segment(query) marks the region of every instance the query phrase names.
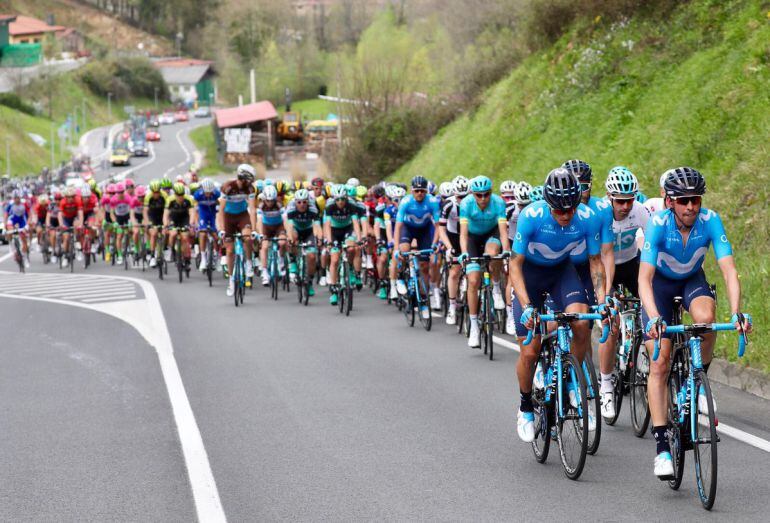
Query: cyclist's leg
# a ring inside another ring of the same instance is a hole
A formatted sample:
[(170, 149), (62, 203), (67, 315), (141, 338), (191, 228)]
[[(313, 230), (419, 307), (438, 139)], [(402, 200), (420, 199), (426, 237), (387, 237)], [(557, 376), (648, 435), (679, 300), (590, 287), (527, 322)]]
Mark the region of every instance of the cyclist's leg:
[[(702, 269), (686, 280), (682, 296), (684, 298), (683, 305), (692, 318), (693, 323), (714, 323), (716, 315), (716, 303)], [(713, 356), (713, 349), (716, 337), (716, 332), (710, 332), (702, 335), (703, 340), (701, 344), (702, 362), (707, 373)]]
[[(548, 291), (557, 309), (570, 313), (587, 313), (589, 309), (589, 303), (584, 284), (571, 261), (568, 260), (562, 264), (558, 277)], [(591, 329), (588, 321), (576, 321), (571, 323), (571, 329), (573, 334), (570, 351), (581, 363), (585, 355), (590, 353), (591, 336), (590, 335)]]
[[(473, 262), (466, 265), (466, 274), (468, 287), (466, 299), (468, 304), (468, 309), (472, 325), (476, 323), (479, 310), (479, 298), (478, 294), (481, 284), (481, 266), (477, 263)], [(468, 253), (469, 257), (473, 258), (481, 256), (484, 252), (486, 238), (470, 233), (468, 235)]]

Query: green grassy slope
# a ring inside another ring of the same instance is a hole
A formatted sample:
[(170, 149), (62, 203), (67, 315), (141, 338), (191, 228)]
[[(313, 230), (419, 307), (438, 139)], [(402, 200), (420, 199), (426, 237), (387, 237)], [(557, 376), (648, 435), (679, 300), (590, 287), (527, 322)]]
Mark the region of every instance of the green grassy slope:
[[(589, 162), (599, 176), (595, 187), (602, 187), (605, 173), (615, 165), (626, 165), (638, 175), (646, 193), (655, 197), (657, 179), (667, 168), (691, 164), (707, 176), (708, 190), (705, 204), (721, 213), (736, 251), (747, 310), (753, 314), (759, 330), (744, 362), (770, 373), (770, 315), (768, 281), (770, 246), (769, 170), (770, 146), (770, 13), (767, 2), (730, 0), (685, 2), (663, 21), (639, 17), (611, 25), (600, 20), (580, 21), (553, 46), (528, 58), (510, 76), (489, 90), (480, 108), (445, 127), (414, 159), (393, 176), (403, 181), (418, 173), (443, 181), (457, 175), (490, 174), (497, 182), (510, 179), (541, 183), (548, 171), (569, 158), (578, 157)], [(710, 259), (707, 270), (721, 286), (719, 320), (728, 317), (723, 283)], [(736, 343), (733, 335), (720, 338), (719, 355), (734, 361)]]
[(224, 171), (224, 169), (218, 162), (215, 140), (211, 125), (204, 125), (189, 132), (190, 139), (196, 147), (203, 155), (203, 165), (199, 173), (202, 177), (216, 175)]

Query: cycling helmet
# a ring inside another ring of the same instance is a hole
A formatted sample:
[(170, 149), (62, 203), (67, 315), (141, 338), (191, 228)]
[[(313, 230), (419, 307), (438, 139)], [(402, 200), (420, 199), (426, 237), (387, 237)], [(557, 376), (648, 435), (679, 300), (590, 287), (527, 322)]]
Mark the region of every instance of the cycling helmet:
[(174, 183), (172, 188), (173, 192), (177, 195), (184, 195), (186, 191), (184, 184), (180, 183), (176, 182), (178, 183)]
[(389, 198), (394, 198), (394, 190), (396, 187), (392, 185), (387, 185), (385, 188), (385, 195)]
[(141, 198), (145, 196), (147, 191), (146, 187), (142, 185), (140, 185), (136, 187), (135, 191), (135, 195), (137, 198)]
[(345, 186), (346, 190), (349, 198), (356, 198), (357, 194), (357, 187), (346, 185)]
[(442, 182), (439, 186), (439, 193), (441, 197), (446, 198), (450, 197), (454, 194), (454, 190), (452, 182)]
[(514, 194), (517, 186), (516, 182), (511, 180), (507, 180), (502, 182), (500, 186), (500, 194)]
[(21, 198), (21, 191), (17, 189), (12, 191), (11, 196), (14, 200), (15, 199)]
[(296, 180), (292, 182), (292, 187), (295, 192), (302, 188), (303, 188), (303, 186), (302, 181), (298, 180)]
[(422, 176), (418, 175), (413, 177), (411, 181), (411, 185), (412, 189), (417, 189), (428, 190), (428, 180)]
[(480, 193), (487, 192), (492, 190), (492, 183), (491, 179), (485, 176), (481, 175), (470, 180), (470, 191), (476, 193)]
[(367, 195), (368, 191), (367, 187), (362, 185), (359, 185), (356, 189), (356, 196), (359, 198), (363, 198)]
[(428, 185), (427, 189), (429, 194), (436, 195), (437, 193), (437, 187), (432, 181), (428, 181)]
[(164, 176), (161, 180), (161, 188), (164, 189), (170, 189), (174, 186), (172, 182), (169, 178)]
[(161, 189), (161, 181), (156, 179), (153, 179), (149, 184), (149, 190), (152, 192), (159, 192)]
[(55, 201), (61, 200), (63, 196), (61, 192), (57, 189), (53, 192), (53, 197)]
[[(75, 197), (76, 193), (76, 192), (75, 188), (70, 186), (65, 189), (64, 196), (68, 198), (70, 198)], [(15, 195), (14, 194), (14, 198), (21, 198), (20, 191), (14, 191)]]
[(537, 186), (533, 186), (530, 192), (530, 199), (533, 203), (538, 201), (542, 201), (544, 198), (544, 186), (539, 185)]
[(251, 165), (243, 163), (239, 165), (236, 170), (236, 175), (239, 180), (246, 181), (250, 183), (253, 182), (256, 177), (256, 173), (254, 169)]
[(347, 189), (345, 185), (338, 184), (333, 186), (331, 190), (331, 196), (336, 199), (344, 199), (348, 197)]
[(194, 194), (200, 187), (200, 183), (196, 182), (191, 182), (189, 186), (190, 192), (190, 194)]
[(201, 189), (202, 187), (204, 193), (212, 193), (214, 192), (216, 187), (214, 183), (211, 179), (205, 178), (201, 183)]
[(277, 180), (275, 183), (275, 187), (278, 194), (282, 194), (286, 191), (287, 185), (283, 180)]
[(131, 188), (135, 187), (135, 184), (133, 180), (129, 178), (125, 178), (124, 183), (126, 188)]
[(605, 185), (608, 193), (614, 195), (620, 195), (635, 196), (638, 192), (638, 182), (636, 176), (628, 169), (619, 165), (610, 170)]
[(347, 180), (346, 185), (354, 187), (358, 187), (360, 184), (360, 180), (354, 177), (352, 177)]
[[(80, 188), (80, 191), (81, 197), (86, 199), (90, 198), (91, 194), (91, 190), (89, 186), (85, 185)], [(42, 196), (38, 201), (42, 201)]]
[(94, 190), (97, 186), (97, 181), (92, 178), (88, 180), (88, 184), (91, 189)]
[(525, 205), (531, 203), (530, 194), (533, 188), (529, 183), (522, 181), (517, 184), (513, 194), (518, 205), (519, 204)]
[(659, 181), (659, 185), (661, 189), (664, 189), (664, 185), (669, 171), (666, 171), (660, 176)]
[(581, 183), (591, 183), (592, 179), (592, 171), (590, 166), (585, 162), (578, 159), (565, 161), (562, 167), (567, 169), (572, 174), (578, 178)]
[(454, 178), (452, 183), (455, 194), (459, 196), (464, 196), (468, 194), (469, 188), (469, 182), (467, 178), (463, 176), (458, 176)]
[(115, 192), (120, 193), (125, 192), (126, 188), (126, 185), (122, 182), (118, 182), (120, 183), (115, 184)]
[(309, 199), (309, 194), (307, 190), (303, 188), (301, 188), (295, 192), (294, 199), (297, 201), (308, 201)]
[(399, 199), (403, 198), (406, 194), (406, 190), (403, 188), (399, 186), (395, 186), (393, 191), (394, 197), (395, 199)]
[(704, 178), (700, 172), (690, 167), (680, 167), (667, 171), (664, 186), (666, 196), (675, 198), (677, 197), (691, 195), (703, 195), (706, 190), (706, 183)]
[(319, 177), (316, 177), (311, 180), (311, 186), (316, 187), (322, 187), (324, 186), (324, 182), (323, 178)]
[(184, 176), (180, 174), (175, 178), (175, 182), (185, 184), (185, 178)]
[(264, 185), (266, 186), (271, 185), (275, 185), (275, 181), (274, 180), (270, 178), (266, 178), (264, 181)]
[(385, 188), (381, 185), (375, 185), (371, 190), (373, 197), (377, 198), (381, 198), (386, 194), (385, 192)]
[(109, 194), (113, 194), (117, 192), (117, 188), (116, 184), (112, 184), (112, 183), (107, 185), (107, 193)]
[(560, 167), (551, 171), (547, 177), (544, 186), (544, 199), (550, 208), (556, 210), (567, 210), (576, 208), (580, 202), (582, 192), (579, 179), (566, 168)]
[(278, 192), (275, 186), (266, 186), (263, 191), (262, 194), (264, 195), (264, 199), (266, 200), (273, 201), (277, 199), (278, 193)]

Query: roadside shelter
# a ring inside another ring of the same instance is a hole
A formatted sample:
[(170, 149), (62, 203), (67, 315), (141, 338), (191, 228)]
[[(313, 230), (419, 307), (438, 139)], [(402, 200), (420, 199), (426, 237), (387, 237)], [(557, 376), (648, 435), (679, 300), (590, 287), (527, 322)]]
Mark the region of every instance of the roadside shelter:
[(269, 163), (275, 156), (274, 151), (276, 139), (276, 125), (278, 114), (272, 103), (268, 101), (261, 101), (256, 103), (228, 108), (220, 109), (214, 112), (213, 126), (220, 164), (235, 165), (241, 163)]

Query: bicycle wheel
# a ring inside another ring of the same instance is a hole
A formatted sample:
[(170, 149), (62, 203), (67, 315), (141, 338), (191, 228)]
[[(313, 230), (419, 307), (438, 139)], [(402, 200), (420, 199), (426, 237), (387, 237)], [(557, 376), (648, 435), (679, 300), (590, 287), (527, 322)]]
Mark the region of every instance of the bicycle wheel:
[(486, 337), (486, 342), (485, 353), (488, 349), (489, 360), (492, 361), (494, 356), (494, 328), (496, 320), (496, 312), (493, 306), (493, 298), (491, 289), (487, 289), (485, 313), (485, 320), (486, 328), (482, 335)]
[(182, 249), (181, 232), (179, 232), (178, 237), (175, 243), (175, 261), (178, 273), (179, 283), (182, 283), (184, 278), (184, 260), (182, 254)]
[(414, 298), (410, 293), (405, 296), (400, 296), (400, 300), (403, 302), (402, 311), (404, 313), (407, 324), (411, 327), (415, 326), (414, 325), (415, 319), (415, 309)]
[(464, 301), (459, 295), (456, 303), (457, 327), (457, 333), (462, 334), (464, 329), (466, 316), (465, 312)]
[[(677, 350), (672, 359), (671, 372), (669, 373), (668, 384), (669, 400), (668, 405), (668, 420), (669, 428), (667, 432), (667, 436), (671, 452), (674, 471), (674, 476), (669, 478), (668, 483), (671, 489), (678, 490), (681, 484), (684, 469), (685, 457), (685, 445), (681, 428), (679, 421), (679, 416), (678, 395), (684, 378), (681, 353)], [(690, 424), (685, 422), (684, 427)]]
[(464, 318), (463, 327), (464, 333), (466, 338), (469, 338), (470, 334), (470, 317), (468, 305), (466, 301), (463, 305), (463, 320)]
[(630, 391), (630, 410), (632, 424), (634, 432), (637, 437), (643, 437), (648, 427), (650, 419), (650, 413), (647, 398), (647, 378), (649, 374), (650, 362), (649, 356), (645, 345), (640, 344), (634, 348), (632, 353)]
[[(416, 295), (416, 299), (418, 307), (419, 320), (425, 330), (430, 332), (432, 325), (432, 314), (429, 301), (429, 290), (426, 286), (425, 281), (420, 277), (417, 278), (418, 284), (418, 292)], [(426, 318), (423, 314), (423, 308), (427, 308), (428, 313)]]
[(595, 366), (590, 356), (586, 354), (583, 364), (583, 369), (586, 377), (588, 406), (588, 415), (595, 420), (595, 430), (591, 431), (589, 425), (588, 437), (589, 437), (587, 453), (593, 456), (598, 450), (601, 438), (601, 415), (599, 387), (596, 372)]
[(540, 389), (534, 388), (532, 398), (534, 409), (534, 414), (535, 438), (531, 444), (537, 463), (545, 463), (549, 453), (551, 437), (551, 433), (549, 419), (549, 415), (552, 415), (552, 402), (545, 402), (545, 389), (541, 388)]
[(345, 316), (349, 316), (353, 306), (353, 286), (348, 283), (345, 288), (346, 294), (347, 294), (345, 304)]
[(236, 256), (233, 269), (234, 295), (234, 303), (237, 308), (241, 302), (239, 295), (242, 291), (241, 282), (241, 266), (240, 257)]
[(718, 436), (716, 430), (716, 420), (712, 392), (706, 373), (702, 371), (696, 371), (694, 391), (692, 390), (694, 410), (698, 412), (698, 401), (700, 396), (706, 397), (707, 413), (700, 412), (695, 424), (695, 434), (696, 438), (693, 444), (694, 448), (695, 472), (699, 496), (703, 507), (707, 510), (711, 510), (715, 500), (717, 485), (717, 469), (718, 461), (717, 450)]
[[(587, 454), (588, 442), (588, 428), (587, 417), (588, 409), (587, 388), (584, 372), (574, 356), (566, 353), (562, 358), (562, 388), (563, 392), (562, 405), (564, 416), (558, 418), (556, 425), (560, 455), (565, 474), (569, 479), (577, 480), (583, 471)], [(569, 397), (570, 388), (573, 392), (574, 402)]]
[(613, 426), (617, 421), (619, 417), (622, 405), (623, 398), (626, 385), (626, 380), (629, 375), (628, 372), (624, 372), (620, 367), (620, 358), (617, 354), (617, 345), (622, 343), (619, 335), (616, 347), (615, 367), (612, 374), (613, 394), (613, 401), (615, 408), (615, 415), (610, 418), (603, 417), (603, 421), (609, 426)]

